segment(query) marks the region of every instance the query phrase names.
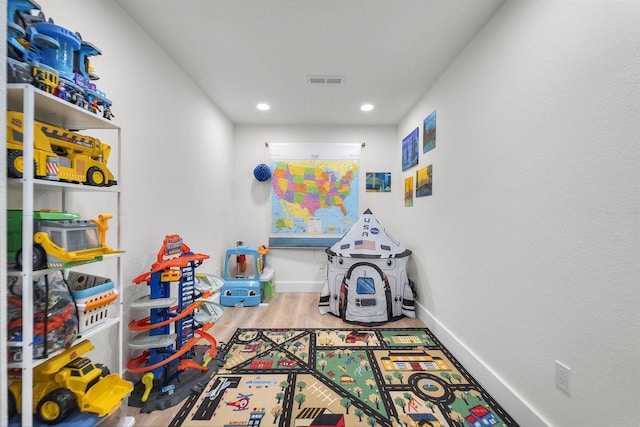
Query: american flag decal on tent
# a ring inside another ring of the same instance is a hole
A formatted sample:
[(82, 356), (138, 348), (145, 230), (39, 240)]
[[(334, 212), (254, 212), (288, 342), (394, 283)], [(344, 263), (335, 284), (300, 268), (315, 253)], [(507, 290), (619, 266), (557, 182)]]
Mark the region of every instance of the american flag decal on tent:
[(377, 249), (374, 241), (368, 240), (355, 240), (354, 245), (355, 249), (373, 250)]

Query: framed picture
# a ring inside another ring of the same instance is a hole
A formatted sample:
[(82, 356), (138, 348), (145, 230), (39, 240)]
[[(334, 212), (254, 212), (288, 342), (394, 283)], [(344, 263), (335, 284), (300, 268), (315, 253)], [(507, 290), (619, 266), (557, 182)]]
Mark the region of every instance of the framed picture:
[(436, 111), (434, 110), (431, 114), (424, 119), (423, 124), (423, 153), (427, 153), (429, 151), (435, 148), (436, 144)]
[(413, 205), (413, 195), (414, 189), (413, 176), (408, 176), (410, 177), (405, 178), (404, 201), (404, 206), (407, 207), (412, 207)]
[(391, 192), (391, 172), (366, 172), (366, 192)]
[(419, 142), (419, 129), (417, 126), (412, 132), (403, 139), (402, 144), (402, 170), (404, 171), (413, 166), (418, 164), (419, 150), (418, 146)]
[(432, 165), (416, 170), (416, 197), (432, 196)]

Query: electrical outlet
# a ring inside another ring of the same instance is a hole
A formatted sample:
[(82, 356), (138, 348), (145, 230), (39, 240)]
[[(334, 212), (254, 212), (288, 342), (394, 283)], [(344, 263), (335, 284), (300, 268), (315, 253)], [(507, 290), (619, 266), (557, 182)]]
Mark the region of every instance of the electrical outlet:
[(555, 385), (568, 396), (570, 394), (569, 390), (570, 376), (571, 369), (567, 366), (560, 362), (556, 360), (555, 363)]

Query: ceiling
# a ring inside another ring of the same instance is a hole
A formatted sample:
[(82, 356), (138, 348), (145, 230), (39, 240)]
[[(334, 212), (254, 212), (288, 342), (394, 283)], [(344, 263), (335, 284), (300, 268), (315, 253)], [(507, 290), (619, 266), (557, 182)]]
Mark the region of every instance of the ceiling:
[[(155, 41), (193, 80), (235, 124), (395, 125), (399, 122), (498, 9), (504, 0), (116, 0)], [(309, 76), (340, 77), (343, 83), (309, 83)], [(255, 105), (261, 101), (271, 105), (270, 111), (258, 111)], [(364, 103), (374, 104), (374, 110), (364, 113), (358, 108)]]

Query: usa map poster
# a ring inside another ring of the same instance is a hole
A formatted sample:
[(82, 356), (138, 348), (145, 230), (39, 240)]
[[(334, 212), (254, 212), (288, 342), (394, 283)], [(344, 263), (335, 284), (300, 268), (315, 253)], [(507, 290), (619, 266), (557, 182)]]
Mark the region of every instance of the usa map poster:
[(270, 247), (329, 247), (342, 237), (358, 219), (360, 214), (358, 204), (360, 144), (343, 144), (325, 143), (313, 144), (297, 143), (286, 144), (269, 144), (272, 171), (271, 190)]

